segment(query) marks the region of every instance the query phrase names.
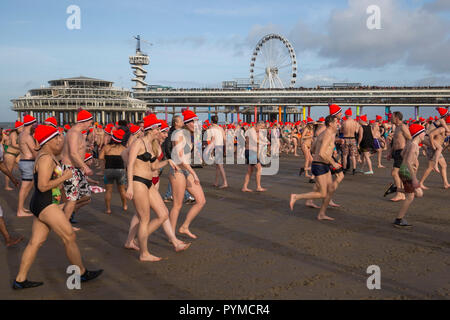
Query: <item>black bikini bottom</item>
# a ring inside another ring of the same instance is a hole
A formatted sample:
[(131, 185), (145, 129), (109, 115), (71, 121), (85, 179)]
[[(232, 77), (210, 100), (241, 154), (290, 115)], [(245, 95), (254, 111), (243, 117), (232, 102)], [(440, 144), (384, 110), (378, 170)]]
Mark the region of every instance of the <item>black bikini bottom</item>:
[(141, 182), (142, 183), (146, 185), (149, 190), (152, 185), (152, 180), (147, 179), (139, 176), (134, 175), (133, 177), (133, 181)]

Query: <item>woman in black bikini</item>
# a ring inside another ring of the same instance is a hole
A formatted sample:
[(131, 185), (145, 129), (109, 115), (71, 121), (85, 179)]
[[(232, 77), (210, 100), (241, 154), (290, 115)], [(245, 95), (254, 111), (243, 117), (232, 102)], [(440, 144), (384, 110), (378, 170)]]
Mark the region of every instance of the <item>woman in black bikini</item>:
[(57, 129), (49, 126), (41, 125), (35, 129), (34, 136), (41, 148), (35, 163), (34, 176), (34, 192), (30, 204), (30, 209), (35, 217), (33, 222), (31, 238), (23, 254), (19, 271), (13, 283), (13, 289), (22, 289), (40, 286), (42, 282), (27, 281), (27, 274), (36, 256), (38, 250), (46, 240), (51, 229), (53, 229), (63, 241), (66, 250), (66, 254), (71, 264), (80, 268), (82, 282), (91, 280), (99, 276), (103, 270), (89, 271), (83, 265), (80, 252), (76, 241), (76, 237), (71, 225), (65, 217), (64, 213), (59, 206), (61, 198), (60, 185), (66, 180), (72, 177), (72, 173), (69, 169), (63, 172), (56, 159), (62, 150), (64, 140)]
[[(138, 243), (138, 247), (134, 240), (133, 231), (131, 227), (125, 247), (140, 251), (140, 260), (154, 262), (162, 259), (150, 254), (148, 250), (147, 242), (149, 235), (161, 226), (168, 217), (167, 211), (161, 210), (155, 210), (157, 218), (150, 220), (150, 210), (151, 204), (157, 202), (155, 191), (159, 195), (158, 191), (152, 188), (152, 184), (156, 181), (153, 172), (157, 171), (168, 164), (177, 171), (177, 167), (171, 160), (161, 161), (157, 161), (159, 146), (158, 140), (160, 123), (154, 114), (151, 114), (144, 118), (144, 128), (145, 134), (143, 138), (136, 140), (130, 148), (128, 158), (127, 172), (128, 176), (128, 187), (126, 195), (129, 200), (133, 199), (137, 215), (132, 219), (131, 225), (137, 227)], [(136, 225), (136, 219), (140, 221)]]

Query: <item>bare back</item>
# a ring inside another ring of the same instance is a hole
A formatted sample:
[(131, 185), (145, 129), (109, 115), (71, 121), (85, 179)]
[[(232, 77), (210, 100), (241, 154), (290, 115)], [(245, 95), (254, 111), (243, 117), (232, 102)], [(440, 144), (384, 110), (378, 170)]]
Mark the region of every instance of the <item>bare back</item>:
[(36, 143), (32, 136), (29, 134), (27, 130), (24, 130), (19, 136), (19, 142), (20, 156), (22, 160), (25, 160), (34, 159), (37, 152), (33, 149), (36, 148)]
[(357, 133), (359, 129), (359, 125), (356, 121), (352, 119), (347, 119), (349, 120), (344, 121), (342, 125), (342, 130), (344, 137), (353, 138), (355, 138), (356, 134)]
[(74, 156), (78, 155), (80, 159), (84, 159), (84, 157), (86, 150), (86, 142), (84, 137), (82, 133), (72, 128), (67, 133), (64, 144), (62, 155), (62, 163), (66, 165), (70, 165), (72, 166), (79, 167), (76, 160), (75, 161)]

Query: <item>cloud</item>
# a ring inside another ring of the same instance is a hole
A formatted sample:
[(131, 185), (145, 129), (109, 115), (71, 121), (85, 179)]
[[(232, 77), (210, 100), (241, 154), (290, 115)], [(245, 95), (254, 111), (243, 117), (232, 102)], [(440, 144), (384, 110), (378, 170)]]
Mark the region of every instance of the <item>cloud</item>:
[[(421, 66), (432, 72), (441, 73), (449, 72), (448, 54), (450, 50), (450, 41), (449, 37), (450, 23), (449, 19), (432, 12), (436, 7), (445, 8), (449, 6), (442, 1), (429, 2), (427, 11), (424, 7), (412, 9), (400, 7), (398, 2), (391, 0), (348, 0), (348, 8), (332, 10), (324, 32), (320, 33), (299, 21), (289, 34), (290, 39), (294, 44), (296, 51), (315, 51), (320, 57), (332, 60), (330, 67), (345, 67), (366, 69), (382, 67), (400, 62), (412, 66)], [(380, 6), (381, 18), (381, 30), (369, 30), (365, 24), (369, 16), (366, 12), (367, 7), (374, 4)]]
[(446, 0), (437, 0), (425, 4), (423, 7), (423, 9), (431, 12), (435, 12), (439, 13), (440, 12), (450, 11), (450, 1)]
[(252, 7), (234, 8), (230, 8), (226, 9), (220, 8), (198, 8), (193, 10), (193, 13), (197, 15), (208, 16), (237, 17), (261, 16), (264, 12), (261, 6), (250, 6)]
[(197, 47), (201, 46), (207, 43), (207, 38), (204, 36), (185, 36), (187, 37), (173, 38), (164, 38), (160, 39), (157, 41), (157, 45), (167, 46), (170, 45), (178, 45), (176, 46), (185, 45)]

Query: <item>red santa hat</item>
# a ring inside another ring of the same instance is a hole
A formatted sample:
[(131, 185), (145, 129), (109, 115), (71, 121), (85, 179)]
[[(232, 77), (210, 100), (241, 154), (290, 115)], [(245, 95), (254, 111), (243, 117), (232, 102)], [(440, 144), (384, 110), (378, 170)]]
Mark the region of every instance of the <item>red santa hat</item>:
[(307, 123), (311, 123), (315, 121), (312, 119), (312, 118), (308, 117), (307, 119)]
[(16, 121), (15, 124), (15, 129), (18, 129), (22, 127), (23, 126), (25, 126), (23, 125), (25, 124), (20, 121)]
[(339, 114), (342, 110), (339, 106), (335, 104), (331, 104), (330, 106), (329, 104), (329, 111), (330, 115), (334, 116), (335, 115)]
[(132, 124), (130, 128), (130, 130), (131, 134), (135, 135), (136, 134), (140, 131), (141, 131), (141, 127), (137, 125), (133, 124)]
[(348, 116), (352, 116), (352, 110), (353, 109), (349, 108), (345, 111), (345, 115)]
[(91, 113), (86, 110), (80, 110), (77, 115), (77, 123), (80, 123), (89, 121), (93, 119), (93, 117)]
[(118, 143), (121, 143), (123, 140), (125, 134), (124, 130), (120, 129), (113, 131), (112, 134), (111, 139)]
[(157, 118), (155, 114), (150, 114), (144, 118), (144, 131), (145, 131), (159, 127), (161, 124)]
[(367, 115), (362, 115), (361, 117), (360, 115), (360, 120), (364, 122), (367, 122)]
[(112, 131), (112, 128), (114, 127), (110, 126), (106, 126), (104, 130), (104, 132), (110, 135), (111, 135)]
[(419, 135), (423, 132), (425, 132), (425, 130), (424, 126), (417, 124), (413, 124), (409, 126), (409, 130), (413, 140), (417, 135)]
[(183, 120), (185, 124), (198, 119), (197, 115), (192, 111), (188, 109), (185, 109), (182, 114), (184, 119)]
[(161, 124), (160, 132), (161, 130), (161, 132), (168, 131), (170, 127), (169, 126), (165, 120), (159, 120)]
[(85, 162), (87, 162), (93, 158), (93, 155), (89, 153), (85, 153), (84, 163)]
[(347, 119), (347, 117), (345, 116), (341, 119), (344, 121), (348, 120)]
[(36, 118), (30, 115), (25, 115), (24, 118), (24, 126), (28, 126), (36, 122), (37, 121)]
[(70, 125), (66, 124), (65, 126), (64, 124), (64, 128), (67, 132), (68, 131), (71, 129)]
[(43, 125), (38, 125), (34, 133), (34, 137), (37, 141), (41, 147), (46, 143), (58, 135), (59, 135), (59, 130), (56, 128), (51, 126)]
[(439, 113), (441, 117), (442, 118), (448, 115), (449, 112), (448, 109), (440, 107), (436, 108), (436, 109)]
[(378, 115), (376, 115), (376, 121), (382, 121), (383, 120), (382, 116)]
[(57, 122), (56, 118), (52, 117), (50, 117), (46, 119), (44, 123), (47, 125), (48, 125), (52, 126), (56, 128), (57, 126)]

